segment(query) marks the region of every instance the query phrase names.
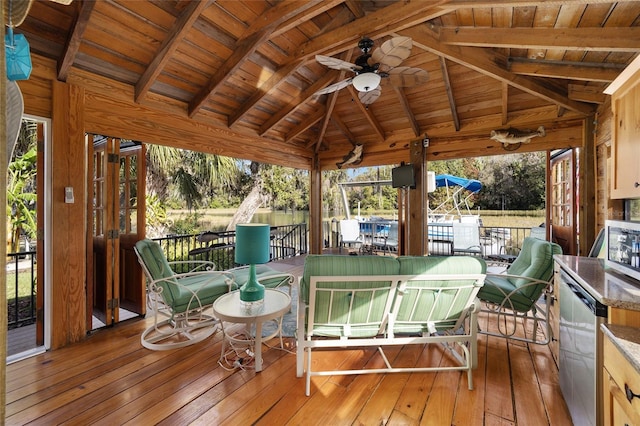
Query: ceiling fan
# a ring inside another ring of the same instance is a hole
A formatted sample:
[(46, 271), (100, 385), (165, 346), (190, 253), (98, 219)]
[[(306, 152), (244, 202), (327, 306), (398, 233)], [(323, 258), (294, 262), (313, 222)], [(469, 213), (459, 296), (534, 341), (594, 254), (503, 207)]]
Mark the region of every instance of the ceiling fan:
[(321, 55), (315, 57), (317, 62), (330, 68), (345, 71), (353, 71), (355, 75), (318, 91), (314, 94), (318, 95), (331, 93), (351, 85), (359, 92), (358, 97), (363, 104), (368, 105), (376, 101), (381, 93), (380, 83), (382, 78), (388, 78), (391, 84), (398, 87), (410, 87), (426, 83), (428, 79), (428, 72), (420, 68), (404, 67), (398, 66), (410, 55), (412, 46), (412, 38), (400, 36), (386, 41), (377, 49), (371, 53), (373, 46), (373, 41), (366, 37), (362, 38), (357, 45), (363, 53), (352, 63), (332, 57)]

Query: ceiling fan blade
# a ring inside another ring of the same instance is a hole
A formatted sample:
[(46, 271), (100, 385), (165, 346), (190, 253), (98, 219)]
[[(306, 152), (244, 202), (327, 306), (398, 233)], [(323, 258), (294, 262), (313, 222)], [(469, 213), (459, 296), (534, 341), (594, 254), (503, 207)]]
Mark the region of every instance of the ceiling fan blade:
[(12, 27), (16, 27), (22, 24), (24, 20), (28, 14), (32, 4), (34, 0), (6, 0), (8, 1), (3, 1), (3, 5), (5, 17), (6, 25)]
[(378, 49), (374, 50), (368, 64), (372, 65), (377, 63), (392, 68), (400, 65), (402, 61), (410, 56), (412, 45), (412, 39), (408, 37), (395, 37), (383, 43)]
[(388, 77), (391, 84), (398, 87), (410, 87), (425, 84), (429, 80), (429, 76), (428, 72), (420, 68), (404, 67), (398, 67), (388, 71)]
[(337, 91), (350, 85), (352, 81), (352, 78), (349, 78), (333, 84), (317, 91), (314, 95), (328, 94)]
[(381, 94), (381, 89), (379, 86), (374, 89), (364, 92), (359, 92), (358, 95), (359, 99), (362, 104), (367, 105), (371, 104), (377, 100)]
[(317, 62), (330, 68), (345, 71), (354, 71), (362, 69), (362, 67), (343, 60), (332, 57), (321, 55), (316, 55), (315, 57)]

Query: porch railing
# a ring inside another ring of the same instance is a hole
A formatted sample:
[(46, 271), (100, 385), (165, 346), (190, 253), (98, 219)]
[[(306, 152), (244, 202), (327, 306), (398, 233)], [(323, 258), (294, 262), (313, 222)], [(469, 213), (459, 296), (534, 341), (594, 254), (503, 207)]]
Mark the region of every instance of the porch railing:
[[(36, 318), (36, 282), (35, 251), (8, 254), (7, 270), (6, 275), (8, 315), (8, 328), (10, 329), (34, 323)], [(236, 266), (234, 259), (235, 232), (217, 232), (219, 237), (216, 241), (207, 243), (198, 241), (198, 234), (174, 235), (153, 239), (159, 242), (169, 260), (182, 260), (193, 259), (214, 261), (217, 269), (229, 269)], [(524, 238), (530, 235), (532, 228), (516, 227), (487, 227), (481, 226), (480, 231), (483, 258), (488, 258), (499, 255), (516, 256)], [(271, 260), (278, 260), (308, 253), (308, 238), (307, 225), (302, 224), (272, 227)], [(430, 224), (430, 253), (435, 254), (451, 254), (452, 246), (452, 239), (446, 226)]]
[[(154, 238), (161, 246), (169, 261), (194, 260), (206, 260), (214, 262), (217, 270), (224, 270), (239, 266), (235, 262), (235, 231), (222, 231), (213, 233), (217, 236), (210, 241), (199, 241), (200, 234), (169, 235), (164, 237)], [(293, 257), (308, 252), (308, 236), (307, 227), (305, 223), (291, 225), (271, 226), (271, 261)]]
[(8, 318), (8, 329), (12, 329), (35, 323), (36, 315), (36, 282), (35, 251), (29, 251), (27, 252), (11, 253), (7, 254), (6, 277)]

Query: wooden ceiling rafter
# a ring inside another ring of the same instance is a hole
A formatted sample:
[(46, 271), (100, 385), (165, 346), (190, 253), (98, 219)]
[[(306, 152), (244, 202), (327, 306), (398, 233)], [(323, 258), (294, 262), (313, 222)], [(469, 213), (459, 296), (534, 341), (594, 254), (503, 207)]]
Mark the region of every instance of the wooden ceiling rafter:
[(426, 22), (445, 13), (439, 6), (446, 3), (446, 0), (432, 1), (400, 2), (392, 4), (355, 20), (348, 26), (344, 26), (319, 36), (300, 46), (296, 52), (296, 58), (313, 56), (317, 54), (332, 55), (352, 48), (364, 34), (373, 39), (387, 35), (393, 32)]
[(406, 95), (404, 91), (401, 87), (392, 86), (399, 100), (404, 116), (407, 118), (415, 136), (419, 136), (421, 133), (420, 126), (415, 117), (415, 115), (412, 110)]
[(505, 81), (514, 87), (552, 103), (586, 115), (592, 114), (594, 109), (591, 105), (570, 100), (565, 96), (532, 79), (517, 75), (497, 65), (497, 54), (488, 52), (484, 49), (480, 48), (446, 45), (438, 41), (434, 32), (425, 26), (417, 26), (399, 33), (412, 38), (414, 45), (439, 56), (443, 56), (454, 62), (501, 81)]
[(314, 97), (316, 92), (329, 84), (336, 79), (337, 71), (332, 71), (327, 73), (302, 92), (300, 95), (294, 98), (277, 113), (272, 115), (269, 120), (264, 123), (259, 132), (261, 136), (263, 136), (288, 116), (294, 112), (300, 107), (308, 102), (312, 98)]
[[(318, 137), (314, 148), (314, 152), (317, 153), (324, 138), (330, 118), (333, 113), (338, 97), (339, 93), (337, 91), (330, 94), (327, 100), (325, 107), (325, 116), (323, 120), (322, 124), (318, 133)], [(350, 62), (352, 58), (352, 54), (353, 50), (348, 50), (342, 55), (341, 59), (345, 61)], [(339, 81), (344, 79), (346, 75), (346, 71), (340, 71), (338, 79)]]
[(349, 129), (344, 123), (343, 120), (334, 112), (331, 117), (331, 121), (341, 132), (353, 147), (356, 143), (356, 139)]
[(454, 96), (447, 65), (445, 57), (439, 56), (439, 60), (441, 68), (442, 75), (451, 113), (452, 119), (454, 123), (454, 127), (456, 131), (460, 131), (460, 121)]
[[(315, 111), (291, 130), (285, 137), (285, 142), (291, 142), (292, 140), (300, 135), (320, 121), (325, 115), (325, 110), (324, 105)], [(315, 143), (315, 139), (308, 143), (307, 148)]]
[(240, 42), (236, 47), (231, 55), (219, 69), (213, 75), (206, 86), (202, 88), (198, 94), (193, 98), (189, 104), (188, 112), (189, 118), (193, 118), (204, 105), (211, 95), (216, 93), (224, 83), (235, 71), (239, 69), (242, 65), (259, 47), (262, 43), (270, 37), (271, 29), (266, 29), (261, 32), (256, 33)]
[(508, 124), (509, 110), (508, 103), (509, 87), (508, 83), (503, 81), (502, 84), (501, 95), (502, 103), (501, 101), (502, 109), (501, 107), (502, 113), (502, 118), (501, 122), (503, 126)]
[(62, 58), (57, 65), (57, 78), (61, 81), (66, 81), (68, 76), (69, 71), (75, 60), (77, 54), (79, 50), (83, 35), (89, 22), (90, 17), (95, 5), (95, 2), (89, 2), (85, 1), (81, 3), (79, 11), (76, 17), (75, 21), (72, 25), (72, 29), (69, 36), (66, 41)]
[(236, 47), (233, 52), (225, 62), (211, 78), (208, 83), (192, 100), (189, 104), (188, 114), (190, 118), (193, 118), (211, 96), (217, 92), (224, 83), (261, 45), (272, 37), (274, 31), (278, 26), (292, 17), (298, 15), (300, 11), (306, 10), (314, 4), (309, 4), (305, 1), (285, 0), (274, 7), (274, 12), (266, 16), (257, 27), (250, 27), (239, 37)]
[(541, 77), (576, 80), (581, 81), (610, 83), (617, 77), (624, 67), (623, 65), (617, 66), (613, 66), (610, 64), (590, 64), (581, 62), (569, 63), (560, 63), (556, 61), (534, 60), (509, 58), (507, 69), (514, 74)]
[(374, 130), (379, 141), (385, 141), (385, 130), (381, 127), (379, 122), (373, 114), (370, 108), (366, 105), (362, 104), (359, 100), (357, 102), (358, 96), (355, 89), (350, 85), (346, 87), (350, 93), (352, 97), (352, 103), (356, 105), (358, 109), (365, 117), (371, 126), (372, 129)]
[(493, 48), (555, 49), (564, 50), (615, 52), (640, 52), (640, 27), (609, 28), (519, 28), (516, 34), (512, 28), (490, 28), (468, 27), (448, 28), (438, 27), (437, 32), (439, 41), (446, 44), (463, 46)]
[(198, 2), (189, 2), (181, 13), (163, 41), (160, 47), (140, 78), (135, 86), (134, 99), (138, 104), (146, 95), (157, 78), (163, 70), (165, 66), (171, 59), (172, 54), (177, 50), (179, 45), (186, 36), (188, 32), (204, 10), (210, 5), (210, 0)]
[(568, 94), (569, 98), (578, 101), (590, 103), (601, 104), (605, 103), (607, 96), (603, 92), (604, 87), (599, 87), (587, 86), (575, 84), (568, 84), (569, 93)]
[(275, 28), (271, 33), (271, 37), (275, 37), (284, 33), (295, 26), (295, 22), (306, 16), (305, 12), (311, 9), (317, 14), (327, 10), (335, 5), (337, 0), (327, 1), (325, 5), (322, 0), (283, 0), (274, 6), (268, 9), (261, 14), (259, 18), (254, 21), (239, 38), (236, 42), (240, 42), (245, 39), (268, 28)]
[[(305, 66), (311, 59), (307, 58), (299, 58), (281, 66), (269, 79), (257, 88), (253, 95), (238, 108), (234, 114), (228, 117), (228, 126), (232, 127), (267, 96), (272, 90), (276, 88), (290, 76), (294, 74), (301, 66)], [(333, 0), (331, 1), (323, 1), (311, 8), (304, 11), (304, 19), (308, 20), (338, 4), (343, 0)], [(328, 29), (332, 29), (348, 22), (351, 19), (346, 13), (333, 20), (324, 28), (318, 32), (323, 33)], [(270, 126), (262, 126), (260, 134), (263, 135), (272, 127)], [(293, 17), (289, 20), (294, 22), (303, 18), (298, 15), (294, 21)], [(278, 27), (278, 32), (282, 29)]]

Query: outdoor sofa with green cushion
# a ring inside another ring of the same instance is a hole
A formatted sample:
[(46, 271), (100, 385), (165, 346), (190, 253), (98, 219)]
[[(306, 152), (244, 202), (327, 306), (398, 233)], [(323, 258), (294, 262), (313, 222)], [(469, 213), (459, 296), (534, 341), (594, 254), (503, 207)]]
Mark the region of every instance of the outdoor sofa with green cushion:
[[(540, 344), (548, 344), (552, 336), (549, 317), (550, 300), (548, 296), (551, 290), (554, 263), (552, 258), (556, 254), (562, 254), (562, 248), (557, 244), (533, 237), (525, 237), (522, 247), (517, 257), (504, 274), (487, 274), (485, 284), (478, 294), (478, 298), (483, 301), (488, 302), (486, 312), (498, 315), (498, 331), (494, 332), (485, 330), (480, 332), (487, 334)], [(517, 333), (518, 318), (531, 321), (534, 325), (531, 330), (524, 328), (521, 333)], [(538, 334), (538, 328), (544, 324), (543, 335)]]
[[(186, 261), (168, 262), (159, 243), (145, 238), (135, 243), (135, 250), (147, 280), (147, 298), (149, 313), (154, 315), (154, 323), (141, 334), (141, 342), (144, 347), (157, 350), (173, 349), (202, 341), (216, 331), (218, 322), (212, 315), (204, 313), (214, 302), (220, 296), (236, 289), (247, 281), (249, 271), (248, 267), (240, 267), (225, 271), (216, 271), (213, 262), (192, 260)], [(257, 279), (266, 287), (275, 288), (284, 285), (292, 285), (294, 278), (291, 274), (285, 274), (274, 270), (266, 265), (256, 265)], [(187, 264), (188, 273), (176, 273), (172, 266)]]
[[(467, 370), (469, 389), (472, 389), (472, 369), (476, 366), (477, 344), (477, 314), (479, 307), (476, 295), (483, 282), (487, 266), (481, 258), (468, 256), (443, 257), (431, 256), (420, 257), (402, 256), (397, 258), (373, 256), (308, 255), (305, 261), (303, 276), (299, 278), (299, 293), (297, 325), (297, 377), (307, 374), (305, 392), (309, 396), (311, 376), (447, 370)], [(427, 343), (444, 343), (460, 363), (454, 366), (392, 365), (383, 350), (384, 346), (418, 344), (423, 345)], [(340, 349), (366, 346), (379, 348), (380, 364), (371, 368), (360, 366), (338, 370), (312, 371), (312, 349)]]

